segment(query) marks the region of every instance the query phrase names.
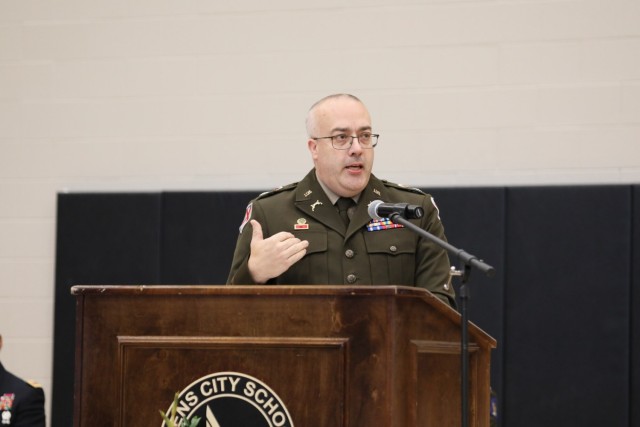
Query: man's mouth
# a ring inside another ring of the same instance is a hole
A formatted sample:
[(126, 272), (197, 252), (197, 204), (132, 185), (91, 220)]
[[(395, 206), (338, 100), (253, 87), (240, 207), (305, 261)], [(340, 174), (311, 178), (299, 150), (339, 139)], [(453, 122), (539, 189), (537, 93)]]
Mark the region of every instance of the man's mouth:
[(354, 163), (356, 164), (351, 164), (346, 166), (346, 169), (350, 170), (355, 171), (363, 169), (363, 165), (359, 163)]

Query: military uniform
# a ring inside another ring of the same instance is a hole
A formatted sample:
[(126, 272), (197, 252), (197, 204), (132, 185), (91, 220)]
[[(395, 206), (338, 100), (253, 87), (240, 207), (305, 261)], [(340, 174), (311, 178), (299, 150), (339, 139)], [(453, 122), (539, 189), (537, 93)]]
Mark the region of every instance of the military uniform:
[[(454, 292), (449, 283), (450, 264), (446, 251), (408, 229), (391, 224), (375, 224), (368, 215), (367, 208), (370, 202), (376, 200), (392, 203), (404, 202), (421, 206), (425, 212), (423, 218), (411, 221), (441, 239), (445, 239), (443, 226), (440, 220), (438, 211), (430, 196), (416, 189), (406, 188), (371, 176), (368, 184), (361, 194), (347, 227), (316, 178), (315, 168), (301, 181), (261, 195), (249, 204), (243, 227), (249, 219), (255, 219), (261, 224), (265, 238), (282, 231), (290, 232), (300, 239), (309, 241), (306, 255), (281, 275), (270, 280), (268, 284), (323, 284), (420, 286), (430, 291), (447, 303), (454, 306)], [(254, 284), (248, 269), (252, 231), (249, 223), (239, 235), (228, 280), (228, 284)]]
[(37, 384), (26, 382), (5, 370), (0, 362), (0, 426), (25, 427), (45, 427), (44, 393), (41, 387)]

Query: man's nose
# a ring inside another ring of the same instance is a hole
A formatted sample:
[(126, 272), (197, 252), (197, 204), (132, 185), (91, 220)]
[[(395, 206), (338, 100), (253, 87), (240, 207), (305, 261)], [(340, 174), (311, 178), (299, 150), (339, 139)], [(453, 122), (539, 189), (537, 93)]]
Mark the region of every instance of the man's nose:
[(357, 136), (352, 136), (351, 144), (349, 149), (349, 153), (358, 153), (362, 151), (362, 147)]

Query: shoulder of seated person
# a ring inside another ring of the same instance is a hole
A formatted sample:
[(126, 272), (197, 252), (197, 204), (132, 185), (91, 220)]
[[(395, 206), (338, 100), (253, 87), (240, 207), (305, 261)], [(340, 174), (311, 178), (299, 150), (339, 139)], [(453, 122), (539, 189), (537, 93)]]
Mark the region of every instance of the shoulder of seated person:
[(42, 385), (37, 382), (33, 380), (26, 380), (26, 383), (32, 387), (35, 388), (42, 388)]

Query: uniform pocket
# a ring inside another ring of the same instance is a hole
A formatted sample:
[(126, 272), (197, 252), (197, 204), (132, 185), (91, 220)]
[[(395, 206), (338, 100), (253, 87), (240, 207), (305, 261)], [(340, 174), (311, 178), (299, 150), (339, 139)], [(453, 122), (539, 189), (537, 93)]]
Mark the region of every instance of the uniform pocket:
[(301, 240), (307, 240), (309, 243), (305, 256), (299, 261), (293, 265), (277, 279), (279, 284), (328, 284), (328, 260), (327, 255), (328, 241), (327, 232), (323, 230), (296, 230), (292, 233)]
[(371, 275), (373, 284), (384, 285), (405, 285), (410, 286), (414, 285), (415, 271), (415, 257), (417, 238), (414, 233), (409, 230), (402, 228), (391, 229), (367, 232), (364, 233), (365, 244), (371, 261)]
[(319, 252), (327, 252), (327, 232), (324, 230), (294, 230), (292, 233), (293, 235), (301, 240), (306, 240), (310, 243), (307, 249), (307, 255)]

